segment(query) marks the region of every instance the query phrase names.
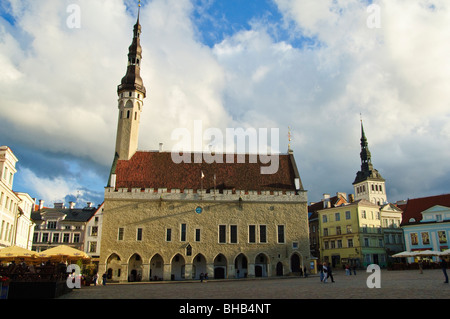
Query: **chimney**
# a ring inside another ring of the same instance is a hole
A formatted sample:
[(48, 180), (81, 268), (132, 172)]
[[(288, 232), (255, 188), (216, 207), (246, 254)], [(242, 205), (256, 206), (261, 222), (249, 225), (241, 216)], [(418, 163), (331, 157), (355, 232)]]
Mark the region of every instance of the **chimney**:
[(160, 153), (163, 152), (163, 143), (159, 143), (159, 151)]
[(330, 194), (323, 194), (323, 208), (330, 208), (331, 206), (330, 198)]
[(337, 197), (341, 197), (345, 199), (346, 201), (347, 199), (347, 193), (341, 192), (337, 192), (336, 195)]
[(354, 202), (354, 194), (349, 194), (349, 202), (352, 203)]
[(91, 208), (92, 206), (92, 202), (87, 202), (87, 208)]
[(39, 200), (39, 210), (42, 210), (44, 206), (44, 200), (40, 199), (42, 200)]
[(54, 203), (54, 208), (57, 209), (64, 209), (65, 207), (64, 208), (64, 203)]
[(74, 209), (75, 207), (75, 202), (71, 201), (70, 200), (69, 205), (70, 209)]

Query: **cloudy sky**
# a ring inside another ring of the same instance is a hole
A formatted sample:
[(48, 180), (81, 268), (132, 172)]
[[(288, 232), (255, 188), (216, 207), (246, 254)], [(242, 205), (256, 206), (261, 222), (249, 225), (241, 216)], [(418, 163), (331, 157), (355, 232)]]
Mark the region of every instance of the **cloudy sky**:
[[(194, 121), (201, 120), (204, 128), (280, 128), (280, 151), (287, 152), (289, 126), (292, 131), (292, 146), (309, 201), (319, 201), (323, 193), (353, 192), (352, 183), (360, 166), (360, 119), (362, 115), (374, 165), (385, 178), (389, 201), (446, 193), (450, 193), (450, 5), (448, 0), (143, 0), (141, 14), (143, 57), (142, 74), (148, 93), (141, 118), (139, 148), (143, 150), (156, 150), (162, 141), (167, 151), (175, 144), (170, 135), (176, 127), (192, 129)], [(26, 192), (49, 205), (76, 200), (79, 208), (89, 201), (101, 204), (114, 152), (118, 112), (116, 89), (126, 70), (128, 49), (137, 12), (136, 0), (0, 0), (0, 144), (9, 146), (19, 159), (13, 190)]]

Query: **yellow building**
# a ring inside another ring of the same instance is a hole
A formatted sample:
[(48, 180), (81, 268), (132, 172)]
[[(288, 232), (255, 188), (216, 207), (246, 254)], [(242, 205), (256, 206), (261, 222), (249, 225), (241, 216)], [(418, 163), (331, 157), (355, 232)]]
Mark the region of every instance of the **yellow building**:
[(320, 249), (322, 261), (331, 263), (333, 267), (343, 267), (347, 264), (363, 267), (374, 263), (382, 266), (386, 266), (386, 253), (384, 247), (383, 237), (379, 206), (365, 200), (359, 200), (352, 203), (338, 207), (327, 208), (318, 211), (319, 226), (320, 232)]

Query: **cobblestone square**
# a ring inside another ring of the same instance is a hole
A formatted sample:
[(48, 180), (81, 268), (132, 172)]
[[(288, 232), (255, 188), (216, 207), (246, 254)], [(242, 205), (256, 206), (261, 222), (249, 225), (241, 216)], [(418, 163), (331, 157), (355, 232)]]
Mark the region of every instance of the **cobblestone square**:
[(372, 274), (361, 270), (356, 275), (348, 276), (342, 271), (335, 271), (334, 276), (335, 282), (321, 283), (318, 276), (311, 276), (307, 278), (290, 277), (270, 279), (213, 280), (206, 282), (192, 281), (164, 282), (107, 284), (106, 286), (91, 286), (73, 290), (71, 293), (61, 296), (60, 299), (125, 299), (129, 300), (146, 299), (182, 299), (193, 300), (198, 299), (202, 300), (227, 299), (267, 299), (450, 299), (450, 284), (445, 284), (442, 270), (425, 270), (422, 275), (416, 270), (400, 271), (381, 270), (381, 288), (367, 288), (367, 279)]

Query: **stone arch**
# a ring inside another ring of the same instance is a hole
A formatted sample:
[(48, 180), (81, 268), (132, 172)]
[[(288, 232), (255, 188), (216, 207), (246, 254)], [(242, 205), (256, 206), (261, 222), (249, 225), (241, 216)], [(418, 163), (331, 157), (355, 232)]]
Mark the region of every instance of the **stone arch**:
[(293, 252), (290, 257), (290, 269), (291, 273), (299, 275), (303, 273), (303, 259), (302, 255), (297, 252)]
[(200, 279), (200, 274), (206, 274), (207, 272), (207, 266), (206, 257), (200, 253), (193, 258), (192, 263), (192, 279)]
[(248, 274), (248, 259), (246, 255), (242, 253), (241, 253), (235, 258), (234, 262), (235, 266), (235, 274), (236, 278), (247, 278)]
[(184, 257), (180, 254), (178, 253), (172, 258), (171, 263), (171, 280), (183, 280), (185, 277), (185, 265), (186, 263)]
[(125, 103), (125, 108), (133, 108), (134, 106), (132, 100), (128, 100), (126, 104)]
[[(107, 258), (106, 263), (106, 270), (107, 278), (108, 280), (119, 281), (120, 279), (121, 274), (122, 270), (121, 259), (119, 255), (115, 253), (113, 253)], [(101, 273), (100, 276), (102, 275)]]
[(130, 282), (134, 282), (141, 281), (142, 279), (143, 269), (143, 265), (142, 258), (139, 254), (135, 253), (129, 258), (128, 265), (128, 281)]
[(150, 271), (149, 276), (150, 280), (161, 280), (163, 279), (164, 271), (164, 261), (163, 257), (159, 254), (155, 254), (150, 260)]
[(269, 258), (266, 254), (262, 253), (259, 253), (255, 258), (255, 277), (267, 277), (269, 273)]
[(227, 278), (227, 260), (225, 256), (222, 254), (220, 253), (215, 257), (214, 262), (214, 278), (217, 279), (223, 279)]

